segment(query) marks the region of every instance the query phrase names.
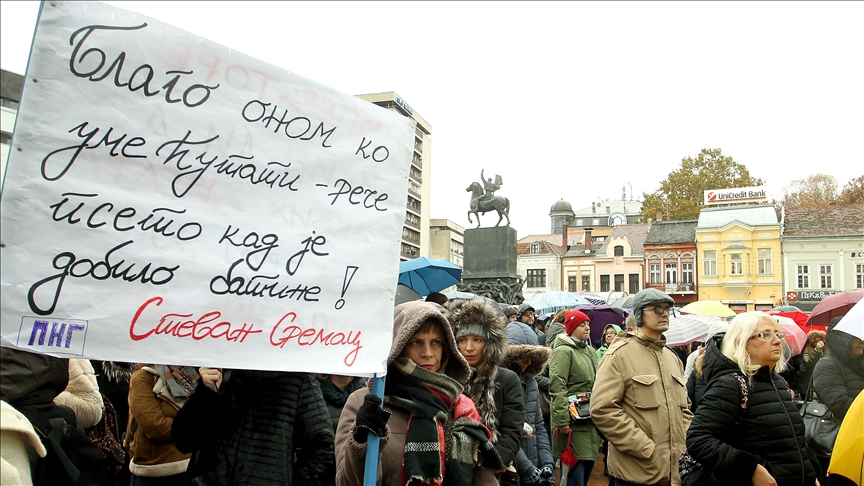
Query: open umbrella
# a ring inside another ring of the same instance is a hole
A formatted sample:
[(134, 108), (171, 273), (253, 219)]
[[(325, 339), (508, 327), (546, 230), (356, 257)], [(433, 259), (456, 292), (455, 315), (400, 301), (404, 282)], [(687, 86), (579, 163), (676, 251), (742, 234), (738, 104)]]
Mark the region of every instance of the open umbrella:
[(574, 308), (586, 314), (590, 320), (590, 340), (594, 341), (602, 338), (603, 330), (607, 324), (613, 324), (621, 326), (625, 318), (618, 311), (607, 305), (581, 305)]
[(527, 303), (535, 310), (535, 315), (551, 312), (555, 312), (559, 310), (572, 308), (578, 305), (591, 305), (591, 303), (583, 297), (570, 292), (556, 291), (534, 295)]
[(844, 315), (834, 328), (836, 330), (845, 332), (860, 339), (864, 340), (864, 300), (860, 300)]
[(792, 352), (790, 356), (794, 356), (800, 354), (807, 342), (807, 335), (799, 325), (793, 320), (787, 317), (776, 315), (770, 316), (775, 319), (780, 326), (782, 331), (785, 335), (785, 339)]
[(843, 420), (837, 435), (828, 469), (829, 478), (840, 476), (847, 478), (859, 486), (864, 486), (864, 393), (859, 393), (848, 410)]
[(582, 291), (574, 293), (584, 298), (594, 305), (607, 305), (606, 301), (599, 295), (595, 293), (591, 292)]
[(681, 308), (682, 313), (706, 315), (720, 317), (731, 318), (737, 315), (734, 311), (724, 304), (718, 301), (707, 300), (703, 300), (688, 304)]
[(854, 305), (864, 297), (864, 289), (850, 291), (844, 291), (827, 297), (820, 301), (816, 306), (811, 313), (808, 325), (827, 325), (832, 318), (845, 315)]
[(790, 305), (786, 305), (782, 306), (778, 306), (771, 309), (772, 311), (793, 312), (803, 312), (801, 309), (796, 306)]
[(410, 288), (406, 286), (401, 284), (397, 284), (396, 292), (394, 300), (394, 305), (398, 305), (402, 303), (417, 300), (422, 298), (417, 292)]
[(616, 307), (624, 309), (632, 309), (633, 305), (633, 299), (636, 295), (629, 295), (615, 301), (611, 305), (612, 307)]
[(446, 260), (436, 260), (420, 257), (416, 259), (400, 262), (398, 283), (405, 285), (422, 295), (427, 295), (433, 292), (437, 292), (460, 282), (462, 269), (456, 265)]
[(719, 317), (696, 314), (680, 314), (669, 318), (669, 328), (663, 333), (666, 339), (667, 346), (676, 346), (689, 344), (693, 342), (702, 340), (706, 337), (710, 325), (722, 321)]

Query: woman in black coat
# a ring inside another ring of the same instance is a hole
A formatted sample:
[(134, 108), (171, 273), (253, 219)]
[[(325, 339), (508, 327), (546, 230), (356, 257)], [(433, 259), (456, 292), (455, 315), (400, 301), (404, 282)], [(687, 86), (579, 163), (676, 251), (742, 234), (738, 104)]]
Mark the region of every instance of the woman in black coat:
[[(484, 299), (474, 299), (451, 304), (449, 317), (459, 350), (471, 367), (471, 374), (464, 391), (474, 402), (483, 422), (491, 432), (494, 446), (505, 466), (513, 464), (519, 451), (525, 416), (522, 387), (519, 378), (514, 372), (499, 365), (504, 358), (507, 348), (506, 318), (498, 308)], [(499, 482), (506, 485), (508, 479), (518, 481), (514, 465), (509, 475), (505, 472)]]
[(819, 468), (817, 458), (806, 446), (803, 422), (785, 382), (777, 373), (783, 370), (782, 352), (784, 337), (777, 322), (763, 312), (750, 312), (737, 315), (722, 341), (717, 336), (709, 342), (703, 365), (703, 376), (708, 385), (687, 434), (687, 450), (702, 466), (712, 485), (743, 485), (814, 486)]
[(813, 372), (814, 389), (822, 403), (824, 403), (836, 418), (842, 420), (853, 401), (864, 388), (864, 341), (842, 331), (832, 330), (827, 333), (825, 340), (829, 355), (817, 362)]

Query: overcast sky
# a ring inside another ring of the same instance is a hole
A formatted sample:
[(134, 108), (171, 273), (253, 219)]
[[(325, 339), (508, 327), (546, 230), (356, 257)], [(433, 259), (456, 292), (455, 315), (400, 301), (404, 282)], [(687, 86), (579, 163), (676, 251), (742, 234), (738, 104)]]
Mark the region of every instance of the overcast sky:
[[(450, 219), (466, 228), (469, 196), (464, 190), (485, 168), (486, 175), (501, 174), (504, 183), (498, 193), (511, 199), (511, 221), (519, 236), (549, 233), (549, 206), (562, 197), (578, 209), (598, 199), (620, 199), (625, 186), (627, 198), (653, 192), (684, 157), (697, 155), (702, 148), (720, 148), (763, 180), (777, 197), (788, 182), (819, 172), (834, 175), (840, 187), (864, 173), (861, 143), (864, 138), (864, 2), (672, 2), (668, 3), (460, 2), (128, 2), (107, 3), (146, 15), (350, 94), (395, 91), (433, 126), (431, 217)], [(39, 3), (1, 1), (0, 10), (0, 63), (3, 69), (24, 74)], [(495, 216), (483, 216), (484, 226), (494, 224)]]

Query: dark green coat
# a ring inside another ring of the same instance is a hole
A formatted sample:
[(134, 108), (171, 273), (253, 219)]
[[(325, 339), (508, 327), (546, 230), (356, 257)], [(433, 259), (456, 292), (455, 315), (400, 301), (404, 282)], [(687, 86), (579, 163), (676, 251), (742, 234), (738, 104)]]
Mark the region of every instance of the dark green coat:
[(598, 459), (601, 440), (592, 421), (588, 420), (578, 423), (571, 423), (568, 406), (568, 396), (592, 390), (596, 374), (597, 358), (595, 350), (584, 341), (576, 341), (563, 333), (558, 335), (553, 343), (553, 353), (550, 362), (550, 390), (551, 400), (550, 409), (552, 437), (552, 452), (557, 458), (566, 448), (566, 436), (554, 434), (557, 427), (570, 426), (572, 432), (571, 445), (573, 455), (580, 460), (593, 461)]

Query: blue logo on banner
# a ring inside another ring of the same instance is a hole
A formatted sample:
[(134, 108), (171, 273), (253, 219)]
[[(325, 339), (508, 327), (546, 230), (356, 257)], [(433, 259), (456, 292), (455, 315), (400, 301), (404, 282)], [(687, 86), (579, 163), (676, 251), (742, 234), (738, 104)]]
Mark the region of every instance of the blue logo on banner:
[(57, 319), (42, 317), (34, 317), (24, 316), (20, 328), (17, 345), (22, 348), (27, 348), (54, 354), (60, 354), (83, 355), (84, 344), (85, 344), (88, 321), (75, 319)]

